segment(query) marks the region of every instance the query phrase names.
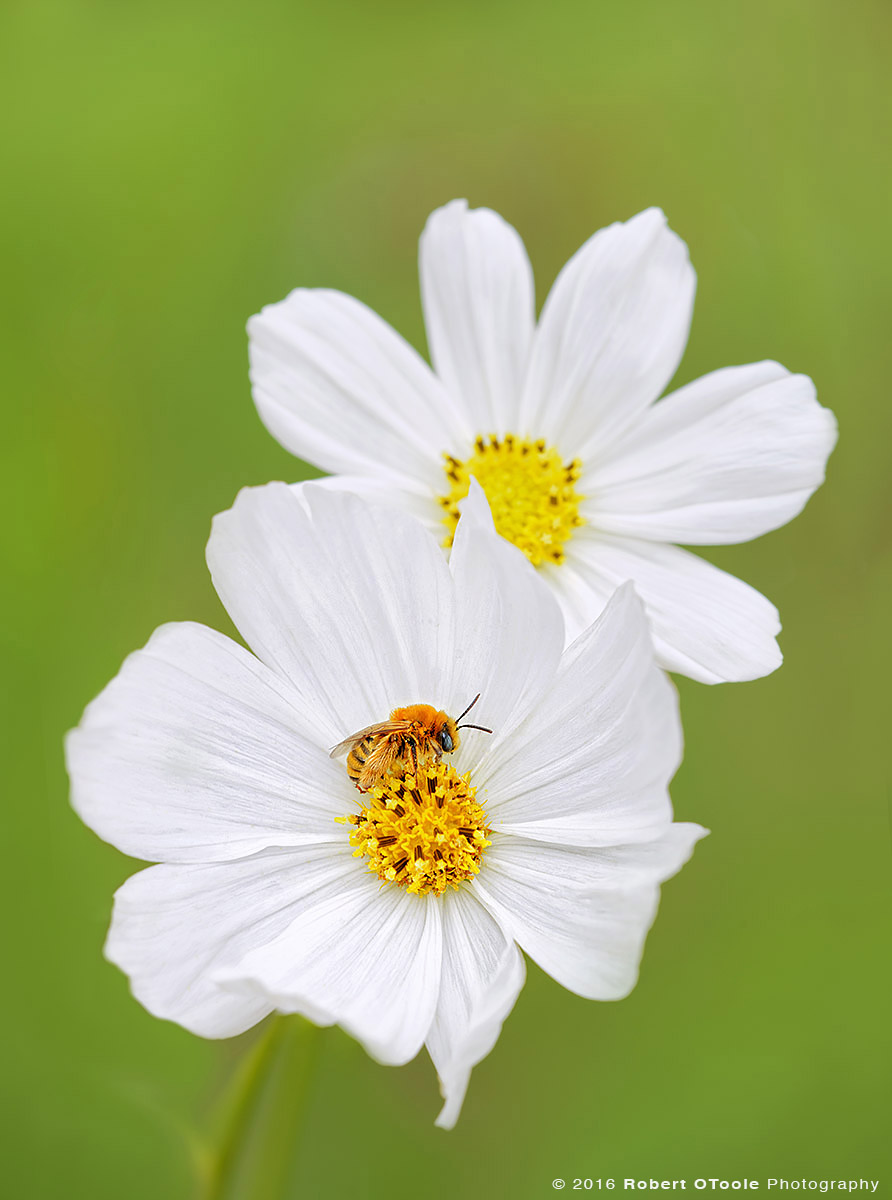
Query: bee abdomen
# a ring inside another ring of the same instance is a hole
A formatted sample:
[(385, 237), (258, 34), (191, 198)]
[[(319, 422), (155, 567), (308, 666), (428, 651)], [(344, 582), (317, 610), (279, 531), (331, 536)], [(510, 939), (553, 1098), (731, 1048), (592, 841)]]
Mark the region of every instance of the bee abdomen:
[(347, 757), (346, 766), (349, 777), (355, 782), (359, 779), (367, 759), (375, 740), (375, 736), (368, 736), (354, 745)]

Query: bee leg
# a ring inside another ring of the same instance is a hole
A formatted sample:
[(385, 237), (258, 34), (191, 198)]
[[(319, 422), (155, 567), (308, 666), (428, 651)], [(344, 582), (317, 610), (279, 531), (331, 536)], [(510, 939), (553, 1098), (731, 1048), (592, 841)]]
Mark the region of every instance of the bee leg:
[(417, 749), (415, 743), (411, 743), (411, 747), (413, 762), (413, 773), (417, 775), (418, 766), (417, 753)]

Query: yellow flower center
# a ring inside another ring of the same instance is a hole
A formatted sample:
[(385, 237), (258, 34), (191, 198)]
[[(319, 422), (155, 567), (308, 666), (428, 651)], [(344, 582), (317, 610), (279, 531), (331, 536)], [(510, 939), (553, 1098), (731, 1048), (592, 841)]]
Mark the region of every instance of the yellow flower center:
[(518, 546), (536, 567), (544, 562), (563, 563), (565, 556), (563, 546), (572, 536), (574, 529), (585, 523), (577, 508), (584, 497), (577, 494), (574, 485), (581, 472), (581, 463), (576, 459), (564, 464), (558, 451), (543, 440), (532, 441), (507, 434), (502, 440), (495, 436), (477, 437), (472, 454), (464, 462), (445, 454), (449, 491), (439, 499), (449, 533), (445, 545), (451, 545), (459, 514), (459, 502), (467, 495), (471, 475), (475, 477), (485, 492), (498, 533)]
[(475, 798), (475, 789), (469, 784), (469, 775), (460, 776), (454, 768), (441, 762), (418, 763), (417, 772), (386, 775), (363, 796), (367, 803), (360, 812), (340, 820), (355, 827), (348, 838), (355, 847), (354, 857), (368, 857), (368, 869), (384, 881), (393, 882), (415, 894), (441, 894), (448, 888), (477, 875), (484, 849), (490, 845), (485, 812)]

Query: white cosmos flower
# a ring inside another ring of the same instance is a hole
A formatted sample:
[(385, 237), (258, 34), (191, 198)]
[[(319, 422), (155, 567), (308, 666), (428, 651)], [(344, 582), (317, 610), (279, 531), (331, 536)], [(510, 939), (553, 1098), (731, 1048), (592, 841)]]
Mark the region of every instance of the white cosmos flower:
[(299, 289), (249, 321), (252, 381), (256, 405), (266, 426), (287, 449), (339, 477), (328, 483), (413, 512), (442, 538), (452, 530), (470, 474), (483, 484), (499, 531), (522, 547), (556, 591), (571, 639), (599, 614), (619, 583), (632, 579), (648, 610), (659, 661), (667, 668), (709, 683), (760, 677), (780, 665), (778, 611), (756, 590), (671, 543), (714, 544), (746, 541), (789, 522), (820, 483), (837, 434), (834, 416), (816, 402), (813, 382), (771, 361), (717, 370), (656, 402), (679, 365), (688, 335), (696, 282), (685, 245), (668, 227), (656, 208), (597, 232), (561, 270), (536, 325), (532, 270), (518, 233), (494, 212), (455, 201), (431, 214), (420, 242), (421, 290), (433, 371), (388, 325), (360, 302), (336, 291)]
[[(642, 944), (657, 908), (659, 883), (679, 869), (704, 829), (673, 822), (667, 786), (680, 758), (680, 727), (673, 685), (655, 665), (642, 607), (629, 586), (619, 590), (597, 622), (565, 651), (562, 618), (552, 594), (518, 551), (496, 535), (479, 488), (468, 501), (448, 564), (436, 539), (412, 518), (309, 483), (299, 490), (276, 484), (242, 492), (231, 511), (216, 517), (207, 555), (217, 592), (254, 654), (204, 625), (163, 625), (90, 706), (66, 743), (74, 807), (88, 825), (127, 854), (159, 863), (130, 878), (118, 892), (105, 954), (129, 975), (134, 994), (149, 1011), (208, 1038), (234, 1036), (277, 1010), (344, 1027), (381, 1063), (404, 1064), (426, 1043), (440, 1077), (445, 1103), (438, 1122), (447, 1128), (457, 1120), (472, 1066), (490, 1051), (525, 979), (521, 948), (566, 988), (603, 1001), (622, 997), (634, 986)], [(396, 871), (384, 837), (363, 855), (359, 814), (364, 804), (393, 825), (417, 819), (356, 790), (329, 748), (354, 731), (387, 718), (394, 706), (427, 701), (455, 716), (480, 692), (475, 714), (494, 734), (465, 730), (459, 749), (435, 771), (452, 825), (438, 845), (468, 870), (448, 869), (445, 888), (406, 890), (407, 868)]]

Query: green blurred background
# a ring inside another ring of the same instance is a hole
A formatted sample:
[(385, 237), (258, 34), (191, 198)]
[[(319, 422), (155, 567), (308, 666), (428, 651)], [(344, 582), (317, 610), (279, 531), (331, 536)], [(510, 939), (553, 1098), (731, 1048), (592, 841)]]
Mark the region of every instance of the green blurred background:
[(230, 630), (203, 565), (209, 521), (244, 484), (309, 475), (263, 431), (248, 394), (244, 320), (298, 284), (340, 288), (363, 299), (424, 349), (415, 267), (416, 240), (428, 211), (456, 195), (500, 210), (526, 238), (542, 299), (559, 266), (595, 228), (657, 203), (689, 244), (700, 282), (694, 327), (679, 382), (723, 365), (772, 357), (812, 375), (843, 431), (826, 484), (795, 524), (754, 544), (706, 553), (771, 596), (785, 619), (783, 670), (759, 683), (710, 689), (681, 681), (689, 753), (673, 790), (678, 815), (713, 828), (686, 871), (667, 886), (636, 992), (620, 1005), (596, 1005), (568, 994), (535, 968), (494, 1052), (475, 1072), (462, 1120), (454, 1133), (435, 1131), (436, 1081), (426, 1057), (399, 1071), (377, 1066), (339, 1030), (321, 1032), (302, 1128), (286, 1132), (288, 1197), (546, 1197), (554, 1177), (878, 1177), (889, 1190), (890, 841), (883, 759), (888, 745), (889, 611), (889, 6), (878, 2), (573, 2), (325, 3), (34, 0), (6, 5), (0, 22), (6, 186), (0, 204), (4, 270), (3, 577), (11, 581), (0, 631), (4, 654), (4, 949), (1, 1191), (10, 1197), (187, 1198), (195, 1194), (195, 1145), (214, 1128), (214, 1107), (252, 1037), (215, 1045), (146, 1015), (101, 953), (113, 889), (136, 867), (81, 826), (68, 807), (60, 738), (123, 660), (162, 621), (193, 618)]

